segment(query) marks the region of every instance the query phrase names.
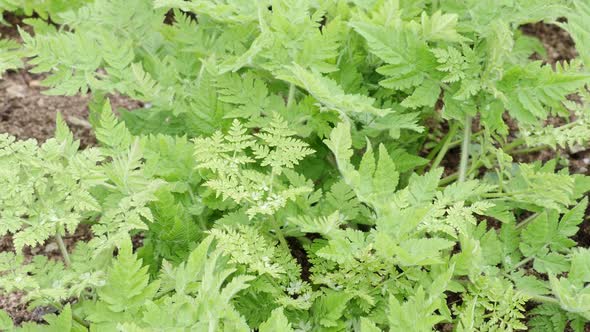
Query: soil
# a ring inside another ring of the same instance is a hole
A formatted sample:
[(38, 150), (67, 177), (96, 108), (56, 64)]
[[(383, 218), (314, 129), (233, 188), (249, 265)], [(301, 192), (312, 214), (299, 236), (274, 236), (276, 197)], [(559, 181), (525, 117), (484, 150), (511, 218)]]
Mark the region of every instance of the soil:
[[(53, 136), (55, 129), (55, 119), (57, 112), (61, 113), (76, 138), (81, 140), (81, 147), (93, 146), (96, 142), (88, 120), (88, 108), (89, 96), (78, 96), (68, 97), (43, 95), (41, 84), (43, 76), (30, 74), (24, 70), (7, 73), (0, 82), (0, 132), (10, 134), (22, 139), (33, 138), (41, 142)], [(139, 103), (120, 96), (109, 96), (114, 109), (122, 108), (131, 109), (140, 107)]]
[[(6, 73), (0, 81), (0, 133), (9, 133), (21, 139), (33, 138), (41, 142), (52, 137), (55, 129), (55, 117), (57, 112), (61, 113), (73, 132), (74, 136), (81, 141), (81, 146), (86, 147), (97, 144), (88, 122), (88, 96), (77, 96), (69, 97), (44, 95), (40, 82), (45, 77), (31, 74), (24, 70)], [(537, 23), (523, 26), (522, 31), (526, 34), (538, 37), (546, 47), (548, 57), (546, 61), (551, 64), (561, 61), (568, 61), (577, 55), (574, 43), (567, 33), (555, 25)], [(43, 314), (51, 310), (44, 308), (31, 312), (21, 302), (22, 294), (12, 294), (7, 296), (0, 296), (0, 308), (7, 311), (17, 324), (26, 321), (40, 321)], [(568, 156), (570, 161), (570, 170), (574, 173), (590, 174), (590, 150), (573, 152), (559, 151)], [(26, 255), (44, 254), (53, 259), (62, 259), (58, 249), (54, 242), (48, 241), (45, 245), (27, 250)], [(110, 96), (114, 110), (120, 107), (131, 109), (141, 107), (141, 103), (119, 96)], [(87, 227), (80, 227), (74, 235), (63, 239), (70, 249), (79, 240), (88, 239), (90, 233)], [(576, 239), (584, 246), (590, 246), (590, 220), (585, 220)], [(458, 150), (452, 149), (442, 164), (450, 172), (457, 167), (459, 156)], [(303, 262), (302, 276), (308, 279), (309, 265), (303, 264), (306, 260), (299, 247), (290, 242), (299, 261)], [(542, 151), (525, 157), (531, 160), (548, 160), (555, 157), (554, 152)], [(19, 39), (17, 29), (0, 25), (0, 36)], [(0, 238), (0, 251), (13, 250), (11, 237)], [(19, 23), (19, 19), (11, 16), (6, 19), (12, 23)], [(443, 330), (447, 330), (452, 326), (445, 324)], [(135, 241), (140, 242), (140, 236)]]
[(576, 57), (578, 54), (575, 48), (575, 43), (567, 32), (556, 25), (539, 22), (540, 23), (528, 24), (521, 27), (521, 30), (524, 34), (536, 37), (541, 40), (547, 51), (547, 62), (551, 64), (563, 61), (568, 61)]

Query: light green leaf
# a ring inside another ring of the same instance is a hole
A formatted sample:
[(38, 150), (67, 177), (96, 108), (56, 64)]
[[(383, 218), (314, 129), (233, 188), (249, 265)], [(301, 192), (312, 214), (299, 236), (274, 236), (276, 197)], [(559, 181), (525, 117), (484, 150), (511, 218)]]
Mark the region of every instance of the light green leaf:
[(421, 265), (426, 265), (439, 264), (443, 263), (441, 250), (452, 248), (455, 244), (455, 242), (440, 238), (423, 238), (421, 239), (412, 239), (402, 242), (397, 250), (396, 258), (400, 261), (400, 265), (408, 266)]
[(352, 116), (355, 114), (370, 114), (382, 116), (390, 112), (390, 109), (383, 109), (373, 106), (376, 100), (365, 95), (355, 94), (346, 94), (343, 90), (335, 81), (320, 74), (309, 71), (299, 65), (295, 64), (287, 68), (290, 74), (282, 75), (278, 77), (295, 84), (305, 89), (325, 107), (330, 110), (336, 110), (347, 116)]
[(271, 315), (268, 320), (263, 323), (259, 326), (259, 332), (271, 332), (282, 331), (289, 332), (294, 331), (291, 324), (286, 317), (283, 312), (283, 308), (280, 307), (272, 311)]
[(465, 40), (456, 30), (459, 16), (456, 14), (443, 14), (439, 10), (430, 16), (425, 12), (423, 12), (421, 17), (422, 33), (425, 39), (431, 41), (438, 41), (459, 42)]
[(6, 311), (0, 309), (0, 330), (9, 331), (13, 329), (13, 322), (11, 318)]

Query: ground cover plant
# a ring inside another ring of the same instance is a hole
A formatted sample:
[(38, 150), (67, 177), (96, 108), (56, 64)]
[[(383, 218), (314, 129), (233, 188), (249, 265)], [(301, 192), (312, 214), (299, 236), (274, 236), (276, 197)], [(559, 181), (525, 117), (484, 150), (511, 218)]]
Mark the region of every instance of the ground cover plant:
[[(4, 293), (20, 292), (31, 309), (52, 308), (44, 323), (27, 322), (15, 327), (7, 312), (0, 311), (0, 329), (42, 331), (447, 331), (583, 331), (590, 317), (590, 250), (576, 243), (576, 235), (586, 216), (590, 177), (569, 173), (566, 159), (524, 162), (516, 157), (541, 149), (583, 149), (590, 138), (590, 35), (590, 3), (586, 0), (311, 1), (307, 0), (238, 1), (116, 0), (30, 2), (26, 5), (0, 0), (0, 9), (34, 16), (20, 32), (22, 42), (7, 40), (0, 42), (0, 70), (29, 66), (30, 72), (43, 74), (47, 95), (91, 94), (89, 121), (99, 145), (83, 149), (58, 114), (55, 137), (43, 143), (0, 134), (0, 235), (10, 235), (15, 250), (0, 253), (0, 288)], [(540, 41), (520, 33), (519, 25), (542, 21), (553, 23), (570, 32), (580, 57), (551, 67)], [(60, 259), (24, 255), (26, 249), (54, 241), (61, 251)], [(111, 94), (125, 95), (145, 105), (133, 111), (111, 108)], [(71, 251), (63, 242), (82, 226), (90, 228), (91, 239), (77, 241)], [(458, 167), (445, 167), (458, 149)]]

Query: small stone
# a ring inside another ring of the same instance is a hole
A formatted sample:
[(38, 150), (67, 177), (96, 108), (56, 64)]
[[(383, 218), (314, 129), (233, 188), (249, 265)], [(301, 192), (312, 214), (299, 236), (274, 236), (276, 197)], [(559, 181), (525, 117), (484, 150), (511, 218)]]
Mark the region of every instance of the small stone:
[(52, 242), (52, 243), (47, 244), (44, 249), (45, 253), (48, 253), (53, 252), (59, 250), (59, 248), (57, 244)]
[(38, 80), (32, 80), (29, 82), (29, 86), (32, 87), (41, 87), (41, 82)]
[(21, 85), (12, 85), (6, 89), (6, 92), (9, 97), (14, 98), (21, 98), (25, 97), (26, 93), (26, 87)]
[(590, 158), (583, 158), (583, 160), (582, 161), (586, 164), (590, 164)]

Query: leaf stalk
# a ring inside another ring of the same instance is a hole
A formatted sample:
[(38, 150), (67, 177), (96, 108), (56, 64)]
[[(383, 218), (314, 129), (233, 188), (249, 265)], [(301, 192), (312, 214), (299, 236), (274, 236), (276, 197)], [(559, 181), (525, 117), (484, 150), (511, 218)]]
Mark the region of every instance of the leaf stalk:
[(67, 267), (71, 266), (71, 262), (67, 249), (59, 232), (56, 232), (55, 237), (57, 243), (61, 253), (64, 260), (65, 266)]
[(465, 120), (464, 128), (462, 145), (461, 150), (461, 156), (459, 172), (458, 178), (458, 182), (463, 182), (466, 180), (469, 157), (469, 153), (470, 155), (469, 149), (471, 141), (471, 129), (472, 119), (470, 115), (466, 115)]

